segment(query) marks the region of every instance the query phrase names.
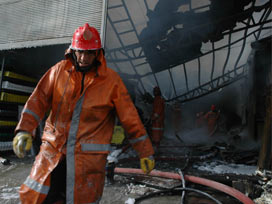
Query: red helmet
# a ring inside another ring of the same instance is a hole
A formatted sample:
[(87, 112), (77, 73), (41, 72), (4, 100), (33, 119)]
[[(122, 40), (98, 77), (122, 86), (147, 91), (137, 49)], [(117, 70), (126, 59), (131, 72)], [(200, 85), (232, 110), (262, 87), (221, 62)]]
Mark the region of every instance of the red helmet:
[(86, 24), (82, 27), (78, 27), (80, 28), (76, 29), (73, 35), (72, 42), (70, 48), (76, 50), (93, 50), (102, 49), (100, 36), (97, 30), (93, 27), (89, 26), (89, 24), (88, 23), (84, 23)]
[(215, 105), (211, 105), (211, 111), (214, 111), (216, 109)]

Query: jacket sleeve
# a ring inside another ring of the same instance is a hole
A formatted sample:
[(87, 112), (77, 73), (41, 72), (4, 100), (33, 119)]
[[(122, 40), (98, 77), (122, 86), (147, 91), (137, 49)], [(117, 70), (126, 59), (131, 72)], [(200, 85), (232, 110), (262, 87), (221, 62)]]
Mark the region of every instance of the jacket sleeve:
[(48, 70), (43, 76), (38, 83), (36, 87), (27, 101), (22, 111), (20, 119), (15, 130), (15, 134), (19, 131), (26, 131), (32, 134), (40, 122), (43, 118), (46, 112), (50, 109), (51, 105), (53, 89), (54, 84), (55, 80), (56, 66), (58, 65), (55, 65), (55, 66)]
[(118, 78), (117, 83), (114, 88), (113, 102), (115, 106), (116, 112), (121, 123), (126, 132), (128, 133), (129, 137), (129, 141), (132, 146), (138, 153), (140, 158), (146, 157), (150, 156), (154, 154), (154, 151), (151, 142), (143, 125), (141, 121), (137, 111), (124, 84), (119, 76), (116, 78)]

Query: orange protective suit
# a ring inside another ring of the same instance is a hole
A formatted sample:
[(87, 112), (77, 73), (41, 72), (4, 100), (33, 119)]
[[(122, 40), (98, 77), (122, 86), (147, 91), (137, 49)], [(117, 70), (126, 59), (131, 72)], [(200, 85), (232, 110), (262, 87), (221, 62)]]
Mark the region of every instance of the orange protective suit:
[(161, 96), (157, 95), (158, 96), (155, 96), (153, 104), (153, 110), (151, 120), (152, 118), (152, 131), (151, 138), (153, 143), (157, 146), (159, 146), (159, 144), (162, 138), (164, 129), (164, 110), (165, 102), (163, 98)]
[(210, 111), (206, 113), (205, 116), (204, 116), (207, 121), (208, 131), (211, 137), (212, 134), (213, 136), (214, 131), (215, 133), (218, 117), (219, 119), (219, 115), (220, 113), (216, 111)]
[(85, 74), (84, 84), (84, 88), (81, 94), (83, 74), (76, 71), (72, 61), (67, 59), (60, 62), (47, 71), (40, 81), (27, 102), (22, 112), (21, 117), (15, 132), (22, 131), (26, 131), (32, 133), (44, 116), (47, 110), (52, 109), (46, 122), (42, 138), (42, 143), (39, 154), (37, 155), (30, 174), (20, 189), (20, 199), (23, 204), (34, 203), (42, 203), (49, 191), (50, 187), (50, 179), (51, 173), (61, 160), (66, 157), (67, 170), (66, 189), (66, 203), (98, 203), (102, 195), (104, 184), (106, 159), (110, 149), (110, 144), (114, 127), (115, 113), (118, 115), (119, 119), (129, 136), (129, 140), (133, 147), (139, 154), (139, 158), (148, 157), (154, 153), (152, 145), (124, 84), (118, 74), (106, 66), (106, 62), (103, 54), (101, 51), (97, 59), (102, 63), (97, 70), (91, 70)]

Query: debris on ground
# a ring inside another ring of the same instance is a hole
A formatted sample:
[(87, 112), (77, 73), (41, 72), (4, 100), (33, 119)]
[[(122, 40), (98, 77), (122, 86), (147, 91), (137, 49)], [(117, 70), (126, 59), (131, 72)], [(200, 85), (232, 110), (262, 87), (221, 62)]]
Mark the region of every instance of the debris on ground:
[[(252, 199), (257, 204), (268, 204), (272, 203), (272, 175), (270, 171), (257, 171), (257, 161), (250, 155), (256, 155), (255, 151), (248, 151), (240, 150), (230, 147), (223, 143), (213, 145), (186, 147), (182, 147), (178, 155), (170, 151), (166, 152), (168, 146), (164, 146), (164, 153), (157, 154), (156, 169), (161, 171), (178, 173), (180, 170), (185, 175), (192, 175), (216, 181), (223, 184), (233, 187)], [(173, 191), (170, 195), (171, 190), (180, 187), (183, 183), (179, 180), (162, 178), (158, 177), (151, 177), (144, 175), (131, 175), (127, 174), (119, 175), (115, 174), (113, 182), (106, 182), (102, 199), (100, 204), (108, 204), (133, 203), (133, 199), (135, 199), (154, 194), (161, 191), (168, 192), (164, 194), (162, 193), (140, 202), (143, 204), (149, 204), (154, 203), (158, 204), (173, 203), (181, 203), (181, 192)], [(10, 162), (7, 164), (0, 163), (0, 171), (1, 175), (0, 180), (0, 195), (1, 203), (6, 204), (17, 204), (19, 201), (18, 189), (28, 175), (32, 165), (33, 160), (33, 156), (29, 156), (24, 159), (17, 159), (13, 154), (4, 156)], [(208, 188), (204, 186), (187, 182), (185, 187), (196, 189), (207, 193), (217, 199), (223, 201), (224, 204), (234, 204), (240, 202), (236, 199), (216, 190)], [(120, 167), (139, 168), (139, 163), (138, 158), (131, 158), (135, 153), (129, 151), (123, 154), (116, 166)], [(187, 204), (197, 203), (200, 201), (204, 203), (212, 203), (211, 199), (202, 196), (194, 192), (186, 192), (184, 200)], [(226, 158), (233, 158), (231, 159), (223, 159), (222, 155)], [(242, 157), (243, 163), (240, 163)], [(251, 161), (248, 165), (247, 161)]]

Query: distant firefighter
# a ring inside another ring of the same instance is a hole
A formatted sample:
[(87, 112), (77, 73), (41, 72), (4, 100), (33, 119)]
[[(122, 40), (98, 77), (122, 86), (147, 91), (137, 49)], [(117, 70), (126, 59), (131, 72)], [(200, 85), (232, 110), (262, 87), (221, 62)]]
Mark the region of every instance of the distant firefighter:
[(153, 92), (155, 97), (153, 103), (153, 109), (151, 118), (152, 122), (152, 132), (151, 137), (153, 144), (157, 147), (158, 147), (162, 138), (164, 129), (164, 110), (165, 102), (161, 95), (161, 93), (160, 88), (156, 86), (155, 88), (154, 86)]
[(211, 136), (215, 133), (217, 126), (217, 122), (220, 115), (220, 111), (216, 110), (216, 109), (215, 105), (211, 105), (211, 110), (204, 115), (206, 116), (204, 116), (207, 121), (208, 131), (210, 136)]

